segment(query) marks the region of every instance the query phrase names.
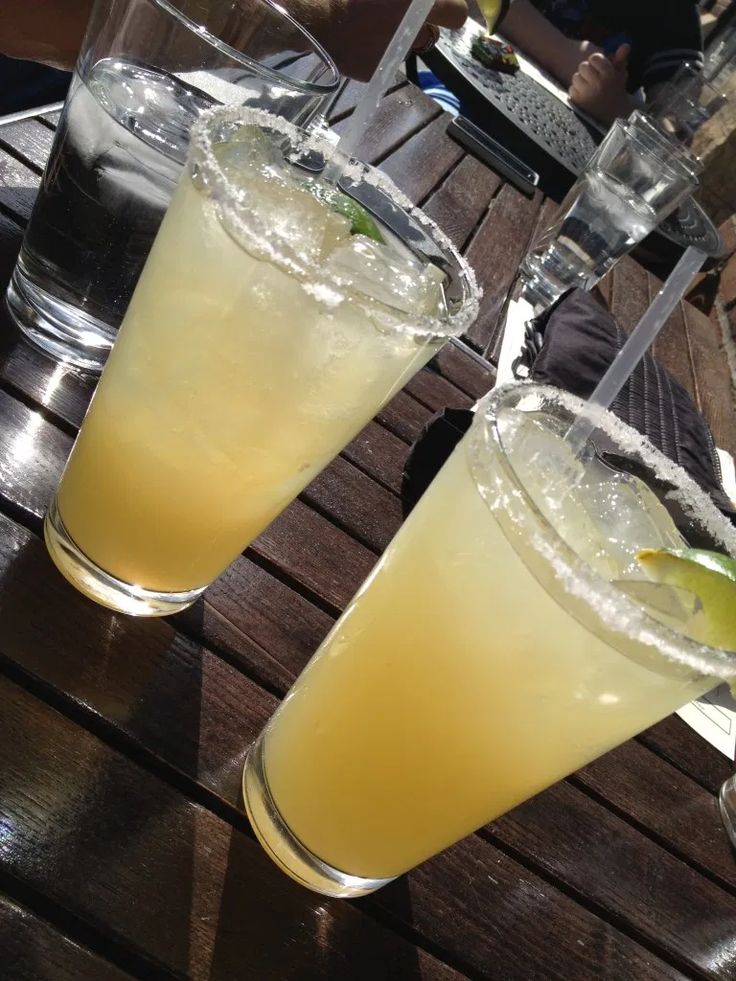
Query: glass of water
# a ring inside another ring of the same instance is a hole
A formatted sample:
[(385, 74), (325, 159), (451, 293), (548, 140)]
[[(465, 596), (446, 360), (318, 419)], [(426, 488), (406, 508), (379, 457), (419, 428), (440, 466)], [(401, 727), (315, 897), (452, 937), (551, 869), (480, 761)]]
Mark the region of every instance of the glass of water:
[(330, 55), (280, 6), (269, 0), (96, 0), (63, 114), (7, 297), (11, 315), (25, 334), (52, 356), (89, 371), (102, 369), (182, 169), (187, 153), (191, 125), (203, 110), (220, 103), (269, 109), (302, 127), (315, 118), (341, 81)]
[(698, 185), (699, 165), (680, 147), (674, 147), (658, 133), (655, 139), (638, 118), (615, 123), (563, 201), (552, 223), (535, 241), (522, 262), (523, 296), (540, 313), (567, 290), (576, 287), (589, 290), (627, 253), (680, 205)]

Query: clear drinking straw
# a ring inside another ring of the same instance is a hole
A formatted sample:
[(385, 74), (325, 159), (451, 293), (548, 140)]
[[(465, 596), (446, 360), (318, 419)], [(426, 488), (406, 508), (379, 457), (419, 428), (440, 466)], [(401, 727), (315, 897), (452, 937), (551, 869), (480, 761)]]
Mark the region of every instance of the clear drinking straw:
[(335, 155), (327, 164), (322, 175), (323, 179), (335, 184), (339, 181), (344, 167), (353, 153), (378, 106), (382, 94), (386, 87), (391, 84), (400, 65), (406, 58), (415, 39), (431, 10), (434, 0), (412, 0), (404, 16), (377, 67), (350, 119), (347, 128), (341, 137), (335, 151)]
[[(682, 300), (694, 277), (701, 267), (706, 257), (704, 253), (692, 247), (688, 247), (667, 280), (606, 372), (590, 397), (589, 404), (608, 409), (668, 319), (677, 304)], [(572, 444), (576, 455), (580, 455), (597, 424), (590, 418), (580, 416), (573, 424), (566, 435), (568, 442)]]

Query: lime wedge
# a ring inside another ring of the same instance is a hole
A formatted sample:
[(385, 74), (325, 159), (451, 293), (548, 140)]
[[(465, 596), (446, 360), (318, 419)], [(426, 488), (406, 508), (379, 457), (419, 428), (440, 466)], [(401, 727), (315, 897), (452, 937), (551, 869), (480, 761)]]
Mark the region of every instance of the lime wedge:
[[(710, 646), (736, 652), (736, 560), (716, 552), (696, 549), (668, 550), (647, 548), (638, 552), (636, 557), (651, 580), (695, 594), (701, 608), (690, 622), (689, 634), (697, 640)], [(731, 694), (736, 698), (736, 676), (731, 681)]]
[[(237, 169), (239, 165), (253, 165), (259, 161), (265, 164), (275, 159), (274, 147), (268, 137), (258, 126), (251, 124), (241, 124), (224, 142), (213, 145), (213, 153), (220, 164), (224, 167), (231, 165), (227, 177), (237, 183), (239, 175), (244, 185), (251, 178), (246, 169), (240, 176)], [(350, 221), (350, 234), (360, 234), (381, 244), (385, 244), (385, 240), (377, 224), (366, 209), (351, 197), (330, 185), (310, 179), (306, 183), (306, 188), (313, 196)], [(240, 155), (245, 150), (246, 156)]]
[(377, 224), (366, 209), (352, 198), (331, 185), (316, 181), (310, 181), (308, 185), (309, 191), (319, 200), (323, 202), (329, 207), (349, 220), (351, 224), (350, 234), (360, 234), (381, 244), (385, 244), (385, 240)]
[(331, 208), (345, 217), (351, 222), (351, 234), (361, 234), (380, 243), (386, 244), (378, 226), (366, 209), (356, 201), (340, 191), (336, 190), (326, 198)]
[(637, 559), (651, 580), (687, 590), (698, 597), (702, 611), (699, 617), (698, 639), (711, 646), (736, 652), (736, 560), (718, 553), (695, 549), (671, 550), (646, 548), (637, 553)]

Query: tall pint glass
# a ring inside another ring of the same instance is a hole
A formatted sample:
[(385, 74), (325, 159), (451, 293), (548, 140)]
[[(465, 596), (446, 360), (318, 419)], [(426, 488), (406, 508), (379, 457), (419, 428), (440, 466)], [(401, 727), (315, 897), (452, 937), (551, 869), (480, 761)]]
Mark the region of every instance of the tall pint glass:
[(190, 604), (447, 340), (469, 326), (478, 310), (478, 292), (471, 270), (437, 228), (375, 169), (347, 160), (339, 190), (321, 179), (314, 165), (334, 149), (319, 132), (308, 133), (262, 111), (221, 107), (202, 116), (193, 129), (189, 161), (138, 284), (46, 520), (46, 540), (57, 567), (83, 592), (111, 608), (140, 615), (167, 614)]
[[(349, 897), (372, 891), (639, 732), (714, 685), (714, 678), (736, 676), (736, 654), (707, 647), (688, 636), (685, 617), (660, 615), (665, 594), (645, 579), (635, 557), (639, 549), (682, 544), (680, 533), (662, 502), (642, 481), (610, 466), (608, 459), (629, 457), (662, 489), (662, 501), (676, 503), (723, 550), (736, 554), (736, 530), (684, 473), (608, 412), (592, 415), (598, 427), (590, 452), (579, 460), (563, 438), (573, 421), (591, 411), (578, 399), (549, 387), (518, 385), (497, 391), (478, 408), (472, 428), (455, 450), (249, 752), (244, 774), (244, 797), (252, 825), (271, 858), (289, 875), (320, 893)], [(597, 455), (603, 445), (611, 457)]]
[(28, 337), (54, 357), (93, 372), (103, 366), (186, 158), (190, 127), (203, 110), (219, 103), (268, 108), (300, 126), (311, 121), (340, 82), (333, 62), (317, 42), (273, 0), (97, 0), (95, 5), (41, 187), (8, 292), (10, 314)]

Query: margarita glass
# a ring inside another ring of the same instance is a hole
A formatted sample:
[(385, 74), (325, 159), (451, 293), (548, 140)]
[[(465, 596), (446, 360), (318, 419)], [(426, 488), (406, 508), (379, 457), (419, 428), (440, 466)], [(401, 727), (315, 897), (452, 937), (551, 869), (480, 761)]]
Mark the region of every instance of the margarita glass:
[(189, 605), (450, 337), (468, 327), (477, 312), (478, 292), (471, 270), (437, 228), (385, 178), (367, 166), (342, 160), (340, 190), (318, 178), (331, 146), (320, 134), (308, 133), (261, 110), (222, 108), (208, 111), (193, 128), (189, 163), (158, 235), (45, 522), (46, 541), (55, 563), (69, 580), (90, 597), (114, 609), (141, 615), (166, 614)]
[[(681, 546), (683, 537), (656, 495), (640, 480), (612, 466), (610, 461), (636, 458), (723, 551), (736, 553), (736, 531), (683, 472), (610, 414), (548, 387), (518, 385), (495, 392), (479, 408), (472, 426), (251, 749), (244, 772), (244, 797), (251, 823), (267, 851), (285, 872), (318, 892), (352, 897), (372, 891), (627, 739), (736, 672), (736, 656), (689, 639), (686, 610), (663, 613), (662, 594), (644, 576), (635, 557), (639, 548)], [(574, 419), (592, 413), (597, 428), (584, 460), (578, 460), (564, 437)], [(650, 585), (654, 602), (645, 609), (640, 594)]]

